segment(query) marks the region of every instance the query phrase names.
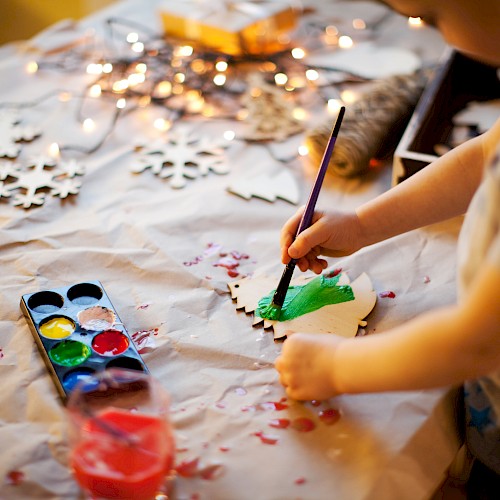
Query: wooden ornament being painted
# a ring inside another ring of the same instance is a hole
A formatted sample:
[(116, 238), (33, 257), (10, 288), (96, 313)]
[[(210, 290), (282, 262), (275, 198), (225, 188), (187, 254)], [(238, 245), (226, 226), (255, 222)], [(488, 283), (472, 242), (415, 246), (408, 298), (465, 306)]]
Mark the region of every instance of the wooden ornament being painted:
[[(372, 282), (366, 273), (362, 274), (352, 282), (344, 272), (338, 276), (338, 285), (350, 285), (354, 296), (354, 300), (324, 306), (314, 311), (287, 321), (270, 320), (255, 315), (260, 300), (277, 286), (277, 279), (269, 276), (260, 276), (248, 277), (228, 284), (232, 299), (236, 300), (236, 309), (243, 309), (247, 313), (254, 313), (253, 326), (263, 323), (263, 328), (273, 328), (275, 339), (281, 339), (287, 336), (286, 331), (298, 332), (323, 333), (333, 333), (345, 337), (352, 337), (356, 335), (359, 326), (366, 326), (364, 319), (372, 310), (376, 302), (376, 293), (373, 289)], [(298, 286), (305, 285), (315, 277), (305, 277), (301, 276), (291, 281), (291, 286)]]
[(235, 180), (228, 188), (228, 191), (249, 200), (253, 197), (259, 198), (270, 202), (274, 202), (279, 198), (294, 205), (298, 204), (300, 197), (299, 189), (295, 178), (289, 171), (285, 170), (275, 176), (271, 176), (267, 174), (258, 175)]

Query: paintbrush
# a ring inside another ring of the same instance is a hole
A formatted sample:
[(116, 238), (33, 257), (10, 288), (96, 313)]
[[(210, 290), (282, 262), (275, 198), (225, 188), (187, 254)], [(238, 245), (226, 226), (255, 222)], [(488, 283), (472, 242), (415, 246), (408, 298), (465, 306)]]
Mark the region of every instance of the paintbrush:
[[(336, 141), (345, 111), (345, 107), (343, 105), (340, 110), (332, 132), (329, 139), (312, 189), (296, 233), (295, 238), (303, 231), (311, 225), (315, 207), (325, 175), (331, 158)], [(286, 266), (272, 300), (267, 309), (268, 318), (274, 320), (279, 318), (290, 283), (297, 261), (296, 259), (292, 259)]]

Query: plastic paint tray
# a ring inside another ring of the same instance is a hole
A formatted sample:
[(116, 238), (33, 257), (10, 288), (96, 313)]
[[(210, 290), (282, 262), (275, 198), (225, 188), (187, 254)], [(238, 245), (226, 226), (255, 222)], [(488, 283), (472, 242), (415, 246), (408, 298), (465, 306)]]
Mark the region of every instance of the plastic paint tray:
[(124, 368), (149, 373), (147, 368), (102, 286), (98, 280), (74, 284), (66, 287), (42, 291), (23, 295), (20, 305), (47, 367), (61, 396), (65, 399), (78, 383), (90, 374), (112, 367)]

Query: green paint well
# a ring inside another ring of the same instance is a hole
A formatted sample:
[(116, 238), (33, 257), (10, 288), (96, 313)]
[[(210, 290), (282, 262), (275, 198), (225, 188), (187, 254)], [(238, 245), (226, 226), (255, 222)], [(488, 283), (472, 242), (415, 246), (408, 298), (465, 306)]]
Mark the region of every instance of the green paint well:
[(70, 340), (66, 340), (59, 343), (52, 348), (48, 353), (50, 358), (53, 362), (63, 366), (76, 366), (84, 362), (91, 354), (90, 348), (84, 344), (80, 342)]
[(272, 291), (260, 300), (255, 314), (260, 317), (273, 320), (284, 321), (290, 320), (319, 309), (325, 306), (354, 300), (354, 294), (350, 285), (338, 285), (340, 275), (329, 278), (321, 275), (307, 283), (306, 285), (289, 287), (287, 293), (281, 312), (272, 302), (275, 290)]

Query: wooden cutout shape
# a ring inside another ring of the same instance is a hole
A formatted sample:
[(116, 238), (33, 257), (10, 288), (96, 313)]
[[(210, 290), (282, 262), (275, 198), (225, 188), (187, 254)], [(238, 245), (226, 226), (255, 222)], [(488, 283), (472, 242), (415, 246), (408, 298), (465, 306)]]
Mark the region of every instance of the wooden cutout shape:
[[(280, 321), (265, 319), (254, 315), (253, 326), (263, 323), (263, 328), (273, 328), (275, 340), (286, 337), (286, 330), (315, 333), (333, 333), (345, 337), (352, 337), (356, 335), (359, 326), (366, 326), (364, 319), (371, 311), (375, 305), (377, 295), (367, 274), (363, 273), (351, 283), (346, 273), (340, 273), (338, 285), (350, 285), (353, 291), (355, 299), (351, 301), (326, 306), (312, 312), (288, 321)], [(277, 278), (266, 276), (255, 276), (245, 278), (228, 284), (232, 299), (236, 299), (236, 309), (244, 309), (247, 314), (255, 311), (261, 298), (277, 287)], [(291, 285), (303, 285), (315, 277), (301, 277), (292, 280)]]
[(457, 113), (453, 118), (453, 123), (456, 125), (477, 125), (479, 133), (483, 133), (490, 129), (500, 117), (500, 99), (482, 102), (473, 101), (467, 104), (465, 108)]
[(394, 75), (403, 74), (411, 74), (421, 67), (421, 60), (415, 53), (407, 49), (395, 47), (381, 47), (371, 42), (364, 42), (356, 45), (349, 49), (333, 51), (330, 49), (321, 49), (311, 53), (306, 57), (305, 62), (312, 67), (316, 66), (350, 73), (357, 76), (367, 79), (376, 79), (387, 78)]
[(297, 205), (300, 198), (300, 192), (296, 181), (292, 174), (286, 170), (273, 177), (267, 174), (264, 174), (235, 180), (227, 189), (230, 192), (249, 200), (253, 197), (260, 198), (270, 202), (274, 202), (279, 198), (292, 204)]

